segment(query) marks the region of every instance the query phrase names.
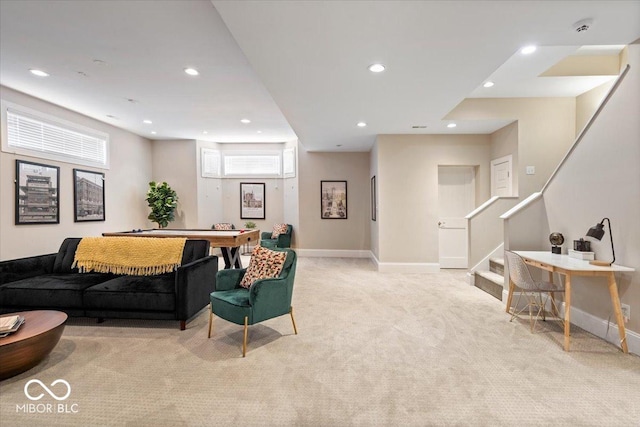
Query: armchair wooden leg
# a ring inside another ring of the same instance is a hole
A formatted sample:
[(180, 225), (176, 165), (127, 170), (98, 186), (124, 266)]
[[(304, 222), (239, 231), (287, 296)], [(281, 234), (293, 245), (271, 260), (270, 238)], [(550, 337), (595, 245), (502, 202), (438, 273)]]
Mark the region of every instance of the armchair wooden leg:
[(246, 353), (247, 340), (248, 328), (248, 318), (249, 317), (245, 316), (244, 321), (244, 330), (243, 349), (243, 357), (245, 357)]
[(290, 310), (290, 314), (293, 325), (295, 335), (296, 333), (297, 335), (297, 331), (296, 324), (294, 318), (293, 311), (293, 307), (291, 307)]
[(213, 319), (213, 315), (212, 311), (210, 311), (209, 322), (208, 334), (208, 338), (212, 337), (211, 336), (212, 326)]

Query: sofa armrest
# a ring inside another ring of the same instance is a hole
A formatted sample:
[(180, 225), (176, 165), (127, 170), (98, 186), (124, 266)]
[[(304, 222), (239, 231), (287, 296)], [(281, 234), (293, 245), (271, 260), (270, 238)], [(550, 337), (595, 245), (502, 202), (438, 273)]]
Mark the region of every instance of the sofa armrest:
[(266, 239), (266, 240), (270, 240), (272, 235), (272, 232), (262, 232), (261, 235), (261, 240)]
[(57, 255), (56, 253), (43, 255), (4, 261), (0, 262), (0, 285), (3, 284), (41, 275), (52, 273), (55, 259)]
[(176, 271), (175, 291), (176, 293), (176, 312), (178, 320), (188, 320), (195, 314), (209, 303), (209, 295), (215, 288), (216, 275), (218, 267), (218, 256), (208, 256), (179, 267)]
[(285, 278), (271, 278), (269, 279), (261, 279), (254, 282), (250, 289), (249, 302), (253, 309), (253, 322), (255, 323), (267, 319), (289, 313), (291, 305), (291, 301), (288, 296), (292, 294), (288, 290), (290, 285)]
[(234, 289), (238, 287), (246, 271), (246, 268), (242, 269), (227, 269), (219, 271), (216, 276), (215, 291), (219, 291), (230, 290)]

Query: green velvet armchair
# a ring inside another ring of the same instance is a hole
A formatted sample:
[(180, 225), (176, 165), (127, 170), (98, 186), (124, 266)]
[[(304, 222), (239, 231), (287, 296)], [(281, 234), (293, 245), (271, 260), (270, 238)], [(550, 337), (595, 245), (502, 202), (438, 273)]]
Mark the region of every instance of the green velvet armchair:
[(279, 316), (290, 314), (295, 335), (297, 331), (291, 304), (297, 259), (296, 253), (289, 249), (274, 249), (281, 252), (286, 252), (287, 256), (280, 274), (277, 278), (260, 279), (254, 282), (249, 289), (240, 286), (241, 281), (247, 269), (232, 269), (220, 271), (216, 274), (215, 291), (210, 294), (211, 307), (208, 338), (212, 336), (213, 314), (223, 319), (239, 325), (244, 325), (244, 334), (242, 352), (244, 358), (246, 354), (248, 326)]
[(280, 234), (277, 239), (271, 239), (272, 232), (261, 232), (261, 238), (260, 245), (271, 249), (276, 248), (290, 248), (291, 244), (292, 229), (292, 225), (287, 225), (287, 229), (286, 233)]

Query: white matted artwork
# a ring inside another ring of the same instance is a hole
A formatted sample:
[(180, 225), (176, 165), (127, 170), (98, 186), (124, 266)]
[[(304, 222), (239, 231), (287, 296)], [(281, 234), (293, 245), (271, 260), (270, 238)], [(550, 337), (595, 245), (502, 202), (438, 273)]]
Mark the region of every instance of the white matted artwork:
[(265, 183), (240, 183), (241, 211), (241, 219), (265, 219)]
[(347, 219), (347, 181), (321, 181), (321, 219)]

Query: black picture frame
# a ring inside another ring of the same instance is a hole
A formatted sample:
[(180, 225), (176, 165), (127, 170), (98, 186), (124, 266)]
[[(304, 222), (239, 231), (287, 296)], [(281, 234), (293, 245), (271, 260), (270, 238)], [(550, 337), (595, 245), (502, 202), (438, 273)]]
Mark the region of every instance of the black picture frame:
[(374, 175), (371, 179), (371, 217), (372, 221), (376, 221), (377, 204), (376, 193), (376, 176)]
[(15, 225), (36, 224), (60, 224), (59, 205), (60, 167), (20, 160), (16, 160), (15, 199)]
[(244, 183), (240, 182), (240, 203), (241, 219), (265, 219), (265, 206), (266, 200), (265, 187), (265, 183), (248, 182)]
[(321, 219), (348, 219), (347, 200), (347, 181), (338, 181), (322, 180), (321, 183), (320, 193), (321, 209)]
[(79, 169), (73, 169), (74, 207), (74, 222), (105, 221), (105, 173)]

